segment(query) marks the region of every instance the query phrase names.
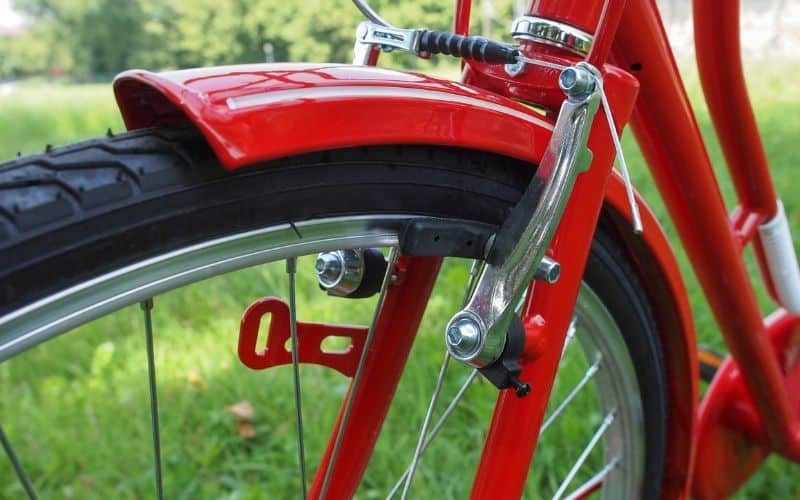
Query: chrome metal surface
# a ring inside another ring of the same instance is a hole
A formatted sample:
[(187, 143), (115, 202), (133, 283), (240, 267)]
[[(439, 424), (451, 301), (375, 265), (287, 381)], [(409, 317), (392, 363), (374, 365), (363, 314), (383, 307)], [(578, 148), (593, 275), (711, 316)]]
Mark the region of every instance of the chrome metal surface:
[(534, 41), (562, 48), (578, 55), (584, 56), (588, 55), (594, 38), (589, 34), (567, 24), (535, 16), (523, 16), (513, 21), (511, 35), (514, 39)]
[(345, 297), (357, 290), (362, 281), (364, 273), (364, 258), (362, 249), (346, 249), (324, 252), (319, 254), (315, 265), (319, 284), (326, 290), (329, 295)]
[(421, 31), (414, 29), (404, 29), (396, 28), (372, 22), (365, 21), (360, 23), (357, 29), (353, 63), (359, 65), (366, 65), (368, 60), (370, 50), (372, 46), (376, 46), (385, 51), (390, 51), (394, 49), (399, 49), (414, 53), (418, 53), (417, 46)]
[[(0, 362), (69, 330), (121, 308), (184, 285), (246, 267), (284, 259), (291, 256), (313, 254), (330, 249), (333, 244), (335, 249), (393, 246), (398, 245), (398, 236), (402, 224), (412, 216), (398, 216), (331, 218), (293, 224), (295, 230), (289, 224), (232, 235), (173, 251), (100, 276), (47, 297), (0, 318)], [(337, 235), (335, 240), (331, 240), (331, 235)]]
[(559, 85), (562, 90), (570, 96), (577, 97), (590, 94), (596, 90), (597, 85), (597, 81), (594, 74), (590, 71), (583, 70), (577, 66), (564, 69), (559, 76)]
[[(592, 155), (586, 148), (590, 128), (600, 103), (600, 95), (598, 87), (587, 93), (584, 86), (567, 86), (564, 90), (568, 97), (562, 106), (547, 149), (536, 172), (536, 177), (543, 182), (544, 186), (541, 196), (519, 240), (503, 264), (498, 266), (486, 265), (467, 306), (452, 317), (446, 329), (446, 337), (450, 336), (451, 326), (462, 324), (463, 320), (472, 321), (479, 326), (478, 345), (476, 349), (456, 349), (446, 340), (447, 347), (455, 358), (478, 367), (486, 366), (496, 360), (503, 351), (513, 307), (525, 291), (539, 266), (557, 228), (578, 174), (588, 168)], [(566, 69), (576, 72), (576, 80), (585, 78), (584, 72), (594, 77), (591, 66), (583, 64)]]
[(301, 498), (307, 499), (307, 486), (305, 462), (305, 450), (303, 422), (301, 390), (299, 368), (299, 358), (298, 354), (299, 342), (297, 328), (296, 299), (296, 257), (291, 257), (286, 260), (286, 269), (289, 279), (289, 312), (291, 347), (291, 356), (293, 372), (293, 386), (298, 446), (298, 460), (300, 473), (301, 487)]
[(587, 285), (583, 284), (579, 293), (575, 311), (576, 337), (588, 362), (594, 362), (598, 356), (603, 359), (592, 381), (600, 407), (599, 412), (603, 415), (615, 414), (613, 420), (604, 432), (603, 447), (603, 463), (608, 464), (618, 461), (618, 465), (610, 470), (602, 491), (602, 499), (609, 500), (638, 496), (644, 476), (645, 452), (645, 439), (644, 416), (636, 371), (619, 327), (600, 299)]
[(510, 63), (505, 65), (504, 69), (507, 74), (512, 77), (515, 77), (523, 74), (526, 68), (526, 63), (523, 59), (518, 59), (517, 63)]
[(481, 327), (476, 318), (468, 317), (463, 315), (457, 320), (450, 324), (447, 329), (446, 338), (448, 349), (453, 353), (460, 357), (468, 357), (474, 354), (480, 346), (482, 339)]
[(606, 415), (606, 416), (580, 455), (554, 495), (554, 500), (560, 499), (576, 474), (594, 448), (603, 436), (613, 422), (616, 414), (613, 412)]
[(565, 497), (566, 500), (572, 500), (581, 498), (585, 498), (590, 489), (599, 484), (603, 484), (606, 478), (619, 463), (619, 456), (607, 464), (597, 473), (577, 488), (570, 494)]
[(315, 268), (320, 286), (328, 288), (335, 286), (336, 282), (341, 279), (343, 268), (342, 263), (337, 251), (325, 252), (319, 254), (315, 262)]
[(585, 373), (581, 379), (573, 388), (557, 407), (553, 410), (544, 422), (539, 431), (541, 435), (547, 430), (566, 409), (569, 405), (595, 376), (599, 370), (602, 359), (602, 355), (598, 353), (594, 362)]
[(556, 283), (560, 275), (560, 264), (549, 257), (545, 256), (540, 263), (534, 276), (538, 280), (544, 281), (550, 284)]
[(367, 356), (371, 346), (375, 331), (378, 318), (387, 290), (392, 278), (399, 251), (394, 245), (387, 260), (387, 266), (381, 287), (380, 293), (366, 337), (361, 355), (344, 405), (336, 437), (320, 491), (319, 498), (324, 500), (337, 459), (343, 435), (349, 419), (354, 395), (357, 391)]
[(149, 298), (141, 302), (141, 307), (143, 314), (147, 356), (149, 389), (153, 445), (156, 495), (159, 500), (163, 500), (164, 496), (163, 491), (163, 480), (161, 451), (159, 414), (157, 393), (156, 370), (154, 355), (154, 349), (152, 319), (153, 299)]

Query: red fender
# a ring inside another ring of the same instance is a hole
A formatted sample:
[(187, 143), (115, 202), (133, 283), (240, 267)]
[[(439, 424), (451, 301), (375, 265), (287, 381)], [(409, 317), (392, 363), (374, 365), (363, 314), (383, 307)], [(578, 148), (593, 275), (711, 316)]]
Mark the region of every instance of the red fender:
[(492, 151), (529, 161), (540, 158), (547, 144), (546, 139), (552, 126), (545, 118), (522, 105), (479, 89), (422, 75), (361, 66), (306, 64), (258, 64), (185, 70), (162, 73), (132, 70), (119, 75), (114, 82), (115, 94), (127, 128), (135, 129), (190, 120), (201, 130), (225, 167), (231, 169), (272, 158), (328, 149), (379, 144), (429, 144), (455, 146)]
[[(385, 144), (420, 144), (441, 145), (489, 151), (538, 164), (550, 138), (553, 122), (523, 105), (478, 88), (421, 75), (376, 68), (328, 64), (258, 64), (153, 73), (134, 69), (118, 76), (113, 86), (127, 129), (180, 124), (189, 120), (200, 129), (225, 167), (229, 169), (284, 156), (336, 148)], [(616, 173), (608, 184), (603, 220), (624, 244), (651, 302), (663, 343), (668, 380), (668, 450), (664, 481), (664, 496), (675, 497), (688, 488), (698, 396), (698, 367), (694, 326), (683, 280), (669, 243), (659, 223), (644, 201), (639, 199), (645, 231), (640, 237), (633, 234), (624, 184)]]

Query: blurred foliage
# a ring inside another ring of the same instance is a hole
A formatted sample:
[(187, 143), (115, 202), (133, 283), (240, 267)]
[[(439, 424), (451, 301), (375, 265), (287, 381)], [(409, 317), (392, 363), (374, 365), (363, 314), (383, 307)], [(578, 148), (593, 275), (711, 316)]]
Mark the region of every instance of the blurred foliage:
[[(30, 23), (24, 35), (13, 39), (0, 39), (0, 78), (66, 74), (83, 79), (104, 78), (131, 67), (154, 69), (177, 68), (264, 61), (269, 58), (279, 61), (315, 61), (346, 62), (351, 59), (355, 27), (363, 18), (349, 0), (307, 0), (302, 2), (259, 0), (12, 0), (15, 8), (28, 17)], [(386, 18), (398, 26), (417, 26), (438, 29), (450, 29), (454, 0), (374, 0), (370, 3)], [(474, 1), (473, 17), (476, 32), (502, 38), (513, 16), (514, 0)], [(417, 68), (421, 61), (411, 56), (392, 57), (392, 65), (408, 68)]]

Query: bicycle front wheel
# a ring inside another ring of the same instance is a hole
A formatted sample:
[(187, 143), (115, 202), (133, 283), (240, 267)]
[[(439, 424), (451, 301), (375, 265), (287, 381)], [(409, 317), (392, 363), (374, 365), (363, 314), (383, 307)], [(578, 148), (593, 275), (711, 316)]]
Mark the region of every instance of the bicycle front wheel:
[[(53, 496), (76, 491), (89, 495), (150, 496), (154, 484), (169, 496), (208, 497), (262, 491), (273, 497), (320, 496), (333, 497), (402, 495), (464, 497), (467, 493), (496, 390), (487, 384), (473, 384), (476, 372), (466, 367), (449, 367), (450, 378), (440, 333), (466, 291), (470, 264), (459, 259), (401, 257), (398, 244), (409, 220), (449, 221), (474, 228), (498, 227), (525, 188), (532, 172), (528, 164), (484, 153), (445, 148), (390, 146), (331, 151), (254, 165), (235, 173), (224, 172), (195, 131), (148, 130), (78, 144), (0, 165), (0, 361), (0, 374), (21, 408), (3, 412), (4, 443), (14, 466), (0, 475), (10, 497), (28, 487)], [(543, 433), (528, 486), (531, 497), (560, 497), (601, 485), (607, 499), (658, 494), (664, 453), (664, 379), (660, 348), (644, 294), (612, 238), (599, 227), (575, 316), (573, 335), (581, 349), (566, 347), (545, 428), (524, 430)], [(248, 303), (269, 295), (279, 296), (293, 317), (284, 348), (291, 364), (254, 373), (240, 365), (234, 354), (236, 324)], [(317, 288), (314, 260), (317, 253), (354, 248), (381, 248), (389, 263), (379, 294), (361, 301), (328, 297)], [(339, 371), (304, 363), (303, 325), (319, 318), (332, 323), (362, 323), (359, 340), (335, 337), (318, 346), (319, 353), (356, 352)], [(431, 403), (430, 393), (452, 395), (449, 405)], [(128, 356), (143, 334), (146, 356)], [(148, 380), (132, 393), (117, 386)], [(221, 426), (232, 412), (236, 431)], [(40, 460), (42, 449), (52, 450), (50, 461)], [(475, 240), (448, 247), (484, 244)]]

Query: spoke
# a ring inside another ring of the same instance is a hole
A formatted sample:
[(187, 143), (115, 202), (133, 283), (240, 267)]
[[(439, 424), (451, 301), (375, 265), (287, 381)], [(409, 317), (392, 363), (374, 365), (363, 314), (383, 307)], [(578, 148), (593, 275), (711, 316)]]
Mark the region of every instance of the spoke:
[(298, 354), (299, 344), (297, 330), (296, 305), (296, 257), (291, 257), (286, 260), (286, 271), (289, 276), (290, 331), (291, 339), (291, 354), (293, 370), (293, 380), (298, 442), (298, 459), (300, 470), (301, 488), (302, 498), (307, 499), (307, 488), (305, 462), (304, 433), (303, 427), (301, 393), (299, 370), (299, 359)]
[(577, 318), (573, 317), (568, 328), (566, 338), (562, 349), (561, 360), (562, 360), (566, 353), (569, 346), (575, 337), (577, 326), (576, 327)]
[(607, 415), (592, 437), (587, 445), (584, 449), (560, 486), (554, 495), (553, 499), (556, 500), (560, 499), (566, 489), (569, 485), (576, 474), (598, 442), (613, 422), (615, 415), (615, 411), (613, 411)]
[(437, 401), (439, 397), (450, 358), (450, 353), (446, 350), (440, 369), (435, 388), (430, 400), (428, 408), (422, 425), (412, 461), (408, 469), (407, 475), (401, 496), (401, 500), (405, 500), (408, 494), (418, 462), (419, 461), (430, 421)]
[[(440, 395), (443, 383), (450, 359), (449, 351), (445, 351), (445, 355), (442, 362), (436, 384), (420, 431), (419, 436), (411, 464), (404, 473), (405, 481), (401, 497), (403, 500), (407, 497), (417, 465), (426, 444), (426, 434), (437, 402)], [(467, 284), (462, 302), (462, 307), (464, 307), (468, 301), (477, 276), (483, 265), (483, 261), (478, 260), (474, 260), (471, 266), (468, 276)]]
[(140, 303), (143, 312), (145, 331), (147, 354), (149, 388), (153, 444), (155, 477), (156, 495), (159, 500), (163, 500), (163, 489), (162, 468), (159, 419), (156, 377), (156, 371), (154, 357), (153, 338), (152, 317), (153, 299), (149, 298)]
[(469, 271), (467, 285), (465, 290), (465, 294), (462, 300), (462, 308), (465, 307), (470, 297), (479, 275), (486, 263), (482, 260), (474, 260)]
[(557, 418), (564, 412), (569, 405), (577, 396), (580, 392), (596, 374), (599, 370), (600, 364), (602, 360), (602, 356), (598, 354), (595, 361), (588, 369), (582, 378), (552, 413), (548, 417), (545, 421), (540, 430), (540, 436), (544, 434), (545, 430), (552, 425)]
[(386, 272), (381, 287), (380, 293), (370, 326), (368, 330), (361, 355), (347, 397), (334, 444), (328, 464), (319, 497), (322, 500), (324, 500), (336, 462), (343, 435), (349, 419), (352, 403), (360, 381), (362, 373), (375, 331), (377, 322), (387, 289), (392, 277), (395, 263), (397, 259), (399, 251), (396, 247), (392, 247), (388, 259)]
[[(420, 456), (422, 456), (454, 410), (466, 391), (478, 374), (478, 370), (472, 370), (467, 378), (448, 406), (435, 424), (426, 438), (420, 451)], [(410, 470), (407, 468), (389, 493), (386, 498), (391, 499), (403, 484)]]
[(16, 454), (1, 425), (0, 426), (0, 441), (11, 463), (22, 486), (30, 499), (34, 500), (38, 498), (31, 482), (24, 470)]
[(601, 487), (606, 478), (618, 464), (620, 460), (620, 456), (617, 456), (604, 466), (600, 471), (587, 481), (580, 486), (569, 495), (567, 496), (565, 500), (571, 500), (585, 497)]

